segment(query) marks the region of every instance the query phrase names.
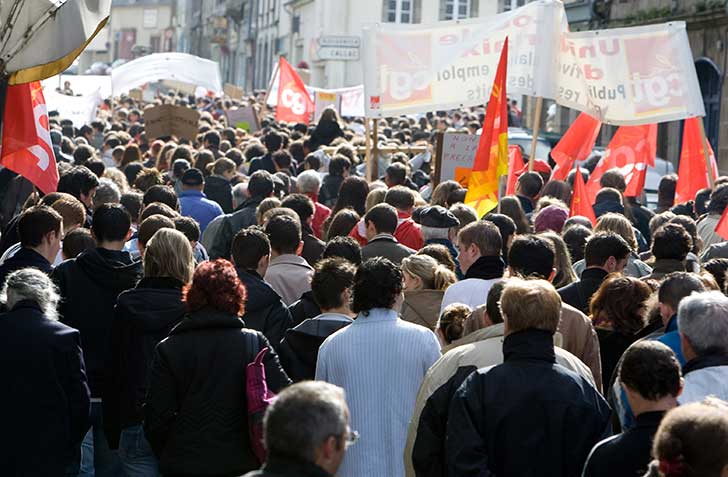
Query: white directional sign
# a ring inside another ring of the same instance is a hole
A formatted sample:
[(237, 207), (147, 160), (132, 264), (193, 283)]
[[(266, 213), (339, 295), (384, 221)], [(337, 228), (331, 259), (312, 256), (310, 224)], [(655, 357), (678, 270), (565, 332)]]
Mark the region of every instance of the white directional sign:
[(344, 61), (359, 60), (359, 51), (361, 42), (360, 37), (354, 36), (323, 36), (317, 39), (317, 55), (319, 60), (337, 60)]

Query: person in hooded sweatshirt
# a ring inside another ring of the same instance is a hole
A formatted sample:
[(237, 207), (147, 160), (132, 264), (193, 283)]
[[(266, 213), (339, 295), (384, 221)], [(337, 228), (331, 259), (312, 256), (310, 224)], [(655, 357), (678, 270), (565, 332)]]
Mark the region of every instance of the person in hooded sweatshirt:
[(97, 247), (83, 252), (76, 258), (65, 261), (55, 268), (51, 276), (58, 286), (62, 299), (59, 309), (62, 323), (80, 330), (92, 401), (91, 418), (92, 428), (87, 434), (82, 445), (83, 455), (81, 473), (95, 471), (99, 475), (117, 475), (120, 471), (120, 464), (117, 453), (109, 448), (103, 429), (101, 400), (105, 382), (107, 361), (110, 357), (111, 327), (115, 304), (120, 293), (135, 286), (141, 276), (141, 262), (133, 260), (130, 253), (122, 250), (131, 233), (131, 217), (121, 204), (103, 204), (94, 211), (91, 231), (97, 242)]
[(262, 231), (256, 227), (240, 230), (233, 240), (231, 251), (232, 257), (239, 279), (245, 287), (247, 294), (247, 300), (245, 306), (245, 313), (242, 318), (248, 328), (261, 332), (276, 349), (283, 338), (286, 330), (293, 326), (291, 316), (288, 309), (278, 294), (263, 278), (268, 268), (271, 255), (271, 246), (268, 236)]
[(311, 380), (315, 378), (316, 363), (320, 346), (328, 336), (352, 323), (354, 315), (350, 309), (351, 291), (357, 267), (345, 259), (336, 257), (322, 260), (316, 266), (311, 285), (314, 297), (322, 312), (314, 318), (305, 320), (293, 329), (288, 330), (278, 350), (282, 366), (293, 381)]
[(158, 475), (158, 463), (145, 437), (142, 426), (143, 406), (149, 378), (149, 369), (156, 344), (165, 338), (184, 316), (185, 310), (182, 300), (182, 288), (191, 282), (194, 271), (193, 251), (188, 239), (179, 231), (167, 227), (157, 231), (145, 245), (143, 259), (144, 276), (135, 287), (120, 294), (114, 312), (111, 331), (111, 363), (103, 396), (104, 429), (110, 448), (119, 450), (120, 458), (127, 475)]

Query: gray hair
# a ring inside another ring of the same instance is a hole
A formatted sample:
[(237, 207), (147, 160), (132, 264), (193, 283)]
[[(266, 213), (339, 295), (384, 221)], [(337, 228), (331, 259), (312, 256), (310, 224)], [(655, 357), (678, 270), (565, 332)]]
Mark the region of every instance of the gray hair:
[(240, 206), (246, 200), (247, 184), (238, 183), (232, 188), (233, 200), (235, 207)]
[(446, 240), (449, 239), (449, 228), (439, 228), (427, 226), (421, 226), (421, 230), (424, 241), (436, 239), (442, 239)]
[(286, 456), (309, 462), (314, 462), (317, 449), (331, 436), (342, 437), (346, 434), (348, 425), (348, 410), (343, 389), (337, 386), (320, 381), (304, 381), (292, 385), (281, 392), (267, 409), (263, 420), (265, 446), (269, 455)]
[(51, 279), (44, 273), (34, 268), (25, 268), (16, 271), (9, 274), (0, 292), (0, 302), (5, 303), (7, 309), (11, 309), (20, 301), (27, 300), (35, 302), (41, 309), (47, 318), (53, 320), (58, 320), (57, 306), (60, 300), (60, 296), (57, 288)]
[(300, 193), (318, 193), (321, 185), (321, 178), (318, 172), (311, 170), (307, 170), (300, 173), (297, 178), (297, 188)]
[(694, 293), (680, 302), (678, 310), (678, 329), (688, 340), (696, 354), (700, 356), (715, 352), (728, 353), (728, 342), (726, 338), (728, 334), (728, 297), (717, 291), (709, 291), (700, 293)]
[(111, 179), (105, 178), (100, 178), (93, 201), (94, 209), (98, 208), (100, 205), (110, 203), (120, 203), (121, 195), (119, 187)]

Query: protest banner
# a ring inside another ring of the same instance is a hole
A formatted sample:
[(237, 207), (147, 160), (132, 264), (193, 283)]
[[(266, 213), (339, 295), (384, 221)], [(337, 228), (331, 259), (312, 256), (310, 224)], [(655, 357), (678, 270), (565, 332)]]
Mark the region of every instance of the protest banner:
[(244, 96), (244, 91), (241, 87), (228, 83), (226, 83), (223, 87), (224, 94), (233, 99), (240, 99)]
[(230, 127), (239, 128), (251, 133), (258, 131), (259, 129), (258, 117), (255, 110), (252, 106), (249, 106), (240, 108), (230, 109), (226, 111), (227, 122)]
[(146, 84), (169, 80), (177, 81), (198, 86), (217, 93), (222, 92), (222, 85), (220, 77), (219, 66), (217, 62), (184, 53), (155, 53), (135, 59), (116, 68), (112, 68), (111, 79), (113, 93), (117, 95)]
[(331, 107), (340, 114), (341, 96), (334, 92), (330, 92), (323, 90), (315, 91), (314, 98), (315, 109), (314, 116), (314, 122), (318, 122), (323, 112), (326, 108)]
[(147, 137), (151, 139), (168, 136), (174, 136), (191, 140), (195, 139), (198, 132), (198, 122), (200, 114), (197, 110), (175, 105), (166, 104), (146, 109), (144, 111), (144, 120)]
[(95, 120), (98, 105), (103, 101), (98, 90), (88, 94), (80, 96), (71, 96), (59, 93), (52, 90), (46, 90), (44, 94), (48, 112), (57, 111), (62, 119), (68, 119), (72, 121), (74, 127), (79, 128)]

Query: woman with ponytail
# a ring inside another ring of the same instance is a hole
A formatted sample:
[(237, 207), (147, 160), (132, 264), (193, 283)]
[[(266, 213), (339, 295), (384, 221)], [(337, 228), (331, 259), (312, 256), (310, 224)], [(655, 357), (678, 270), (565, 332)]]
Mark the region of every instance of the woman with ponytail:
[(445, 290), (457, 280), (453, 272), (428, 255), (412, 255), (403, 259), (401, 266), (404, 278), (404, 300), (401, 310), (401, 316), (403, 320), (424, 326), (434, 331), (439, 317), (439, 312)]

